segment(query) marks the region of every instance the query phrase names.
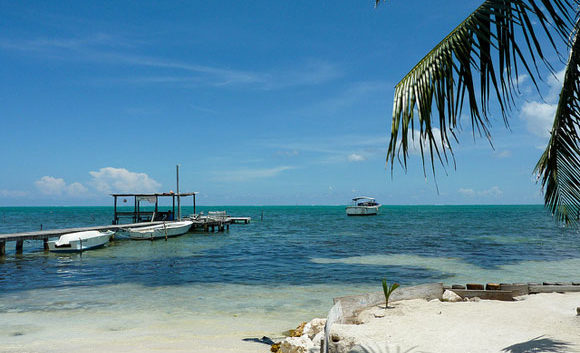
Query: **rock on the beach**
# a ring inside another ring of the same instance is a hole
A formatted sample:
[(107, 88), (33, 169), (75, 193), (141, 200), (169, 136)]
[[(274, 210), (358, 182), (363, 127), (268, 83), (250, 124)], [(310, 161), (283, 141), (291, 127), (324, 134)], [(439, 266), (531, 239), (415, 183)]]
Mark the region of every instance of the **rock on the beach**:
[(324, 339), (325, 338), (324, 331), (322, 331), (318, 333), (313, 337), (312, 341), (314, 345), (315, 348), (318, 348), (318, 353), (320, 350), (321, 345), (322, 347), (322, 342)]
[(282, 341), (279, 348), (278, 353), (309, 353), (310, 348), (313, 348), (314, 346), (313, 342), (308, 338), (303, 336), (301, 337), (289, 337)]
[(307, 335), (309, 339), (313, 339), (318, 333), (324, 330), (324, 327), (326, 323), (326, 319), (316, 318), (306, 324), (303, 329), (303, 335)]
[(454, 302), (456, 302), (463, 301), (462, 297), (458, 295), (454, 292), (449, 290), (445, 290), (442, 297), (443, 301)]

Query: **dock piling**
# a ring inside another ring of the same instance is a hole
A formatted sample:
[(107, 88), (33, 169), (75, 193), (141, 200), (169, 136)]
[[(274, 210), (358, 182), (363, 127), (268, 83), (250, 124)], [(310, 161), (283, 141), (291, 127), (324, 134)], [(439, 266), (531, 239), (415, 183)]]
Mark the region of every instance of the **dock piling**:
[(16, 243), (16, 253), (18, 254), (22, 254), (23, 252), (23, 240), (17, 240)]
[(5, 246), (6, 242), (4, 241), (0, 241), (0, 256), (4, 256), (5, 254)]
[(48, 250), (49, 250), (48, 242), (48, 238), (44, 238), (43, 241), (43, 246), (45, 251)]

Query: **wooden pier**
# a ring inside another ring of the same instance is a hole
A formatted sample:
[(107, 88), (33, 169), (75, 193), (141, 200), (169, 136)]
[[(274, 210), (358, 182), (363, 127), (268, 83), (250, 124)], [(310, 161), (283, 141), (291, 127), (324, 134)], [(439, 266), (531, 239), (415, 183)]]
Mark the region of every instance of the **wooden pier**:
[[(122, 230), (128, 228), (132, 228), (148, 226), (165, 223), (159, 220), (154, 222), (146, 222), (100, 226), (47, 230), (7, 234), (0, 234), (0, 256), (5, 255), (7, 242), (14, 241), (17, 255), (23, 252), (24, 240), (42, 240), (44, 243), (44, 249), (48, 251), (48, 242), (50, 238), (54, 238), (69, 233), (95, 230), (100, 231), (110, 230), (115, 231)], [(232, 217), (228, 216), (220, 217), (205, 216), (195, 215), (197, 216), (184, 218), (184, 220), (189, 220), (194, 222), (190, 231), (221, 232), (229, 229), (230, 224), (242, 223), (247, 224), (251, 221), (251, 217)]]

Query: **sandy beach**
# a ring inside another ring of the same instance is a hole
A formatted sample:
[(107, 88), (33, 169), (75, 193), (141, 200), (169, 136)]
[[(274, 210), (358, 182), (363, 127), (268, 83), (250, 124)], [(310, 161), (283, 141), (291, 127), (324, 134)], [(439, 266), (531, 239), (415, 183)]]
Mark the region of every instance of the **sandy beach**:
[(409, 300), (392, 303), (392, 308), (385, 311), (384, 306), (372, 307), (362, 312), (359, 317), (367, 322), (360, 325), (334, 325), (331, 336), (335, 342), (331, 346), (335, 352), (348, 352), (352, 342), (364, 344), (375, 352), (432, 352), (436, 353), (503, 352), (513, 353), (534, 352), (580, 352), (580, 316), (577, 316), (576, 308), (580, 306), (580, 293), (550, 293), (518, 297), (519, 301), (507, 302), (485, 300), (470, 302), (449, 302), (417, 300)]

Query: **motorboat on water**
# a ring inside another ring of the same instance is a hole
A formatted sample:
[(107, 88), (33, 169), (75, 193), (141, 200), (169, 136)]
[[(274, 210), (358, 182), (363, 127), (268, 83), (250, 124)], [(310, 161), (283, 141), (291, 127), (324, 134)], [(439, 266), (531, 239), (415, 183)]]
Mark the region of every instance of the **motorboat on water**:
[(359, 196), (352, 199), (352, 204), (346, 207), (346, 214), (349, 216), (360, 216), (377, 215), (382, 204), (377, 203), (375, 199), (370, 197), (363, 196)]
[(87, 231), (70, 233), (62, 235), (57, 241), (49, 241), (48, 244), (49, 251), (56, 252), (80, 252), (105, 246), (110, 240), (114, 233), (113, 231), (98, 231), (95, 230), (91, 231)]
[(158, 224), (150, 226), (135, 228), (130, 228), (126, 231), (131, 239), (136, 240), (148, 240), (159, 239), (178, 236), (187, 233), (193, 224), (193, 221), (179, 221), (175, 222), (165, 222), (162, 224)]

